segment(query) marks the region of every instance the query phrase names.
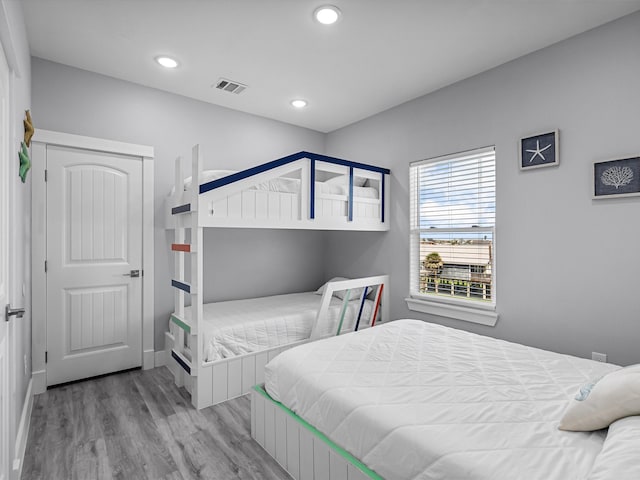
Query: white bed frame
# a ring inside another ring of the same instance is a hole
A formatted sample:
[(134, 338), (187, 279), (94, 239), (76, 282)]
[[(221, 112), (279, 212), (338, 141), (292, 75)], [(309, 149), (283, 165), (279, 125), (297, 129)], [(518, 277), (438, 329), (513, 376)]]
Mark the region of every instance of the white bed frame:
[[(197, 227), (225, 227), (248, 228), (381, 231), (389, 230), (389, 169), (303, 151), (205, 183), (201, 181), (194, 182), (185, 190), (180, 157), (176, 160), (175, 183), (173, 192), (166, 200), (165, 226), (171, 230), (187, 212), (197, 217)], [(336, 175), (345, 175), (348, 179), (349, 195), (330, 194), (318, 192), (315, 183)], [(268, 181), (299, 179), (300, 187), (296, 193), (263, 190), (254, 188)], [(363, 198), (353, 194), (353, 177), (365, 178), (368, 185), (378, 190), (378, 198)], [(192, 178), (201, 179), (203, 170), (199, 145), (193, 147)]]
[[(193, 182), (185, 192), (180, 158), (176, 160), (174, 193), (169, 197), (167, 206), (172, 218), (166, 227), (175, 229), (174, 258), (174, 311), (170, 321), (177, 327), (175, 336), (169, 331), (165, 337), (168, 368), (173, 372), (176, 385), (186, 387), (191, 394), (193, 405), (199, 409), (248, 393), (252, 386), (264, 381), (264, 365), (282, 351), (308, 340), (222, 360), (204, 362), (204, 337), (198, 334), (203, 328), (203, 227), (322, 229), (376, 231), (389, 229), (388, 212), (388, 170), (381, 168), (306, 152), (302, 152), (284, 158), (207, 183)], [(329, 283), (325, 289), (310, 338), (315, 339), (324, 335), (323, 322), (333, 292), (368, 286), (377, 286), (376, 299), (383, 320), (388, 320), (388, 276), (377, 276)], [(328, 174), (347, 174), (349, 179), (349, 196), (315, 194), (315, 179)], [(298, 194), (257, 190), (255, 186), (280, 177), (291, 178), (292, 174), (301, 181)], [(377, 183), (379, 199), (362, 198), (362, 206), (353, 195), (353, 179), (355, 175)], [(197, 144), (192, 151), (192, 179), (202, 178), (203, 164), (200, 148)], [(191, 320), (185, 319), (185, 293), (191, 296)], [(191, 283), (185, 281), (185, 260), (188, 255), (191, 262)], [(369, 324), (374, 324), (378, 309), (374, 307)], [(186, 244), (186, 229), (191, 229), (190, 243)]]
[(251, 436), (296, 480), (384, 480), (380, 476), (366, 466), (359, 460), (334, 443), (323, 434), (280, 403), (273, 400), (265, 391), (262, 385), (256, 385), (251, 391)]

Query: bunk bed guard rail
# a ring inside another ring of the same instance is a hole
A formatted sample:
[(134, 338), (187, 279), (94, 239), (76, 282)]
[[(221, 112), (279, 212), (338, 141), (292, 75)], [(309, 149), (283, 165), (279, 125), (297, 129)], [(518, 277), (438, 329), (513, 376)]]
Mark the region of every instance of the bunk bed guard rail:
[[(311, 160), (310, 177), (310, 210), (309, 214), (311, 219), (315, 219), (315, 162), (319, 161), (337, 165), (349, 167), (348, 221), (353, 221), (353, 201), (354, 169), (360, 169), (380, 173), (381, 177), (380, 199), (382, 205), (384, 205), (385, 195), (385, 175), (390, 174), (390, 169), (375, 166), (338, 158), (304, 151), (301, 151), (257, 166), (203, 184), (199, 186), (199, 193), (202, 194), (215, 189), (241, 180), (305, 158)], [(385, 222), (384, 213), (384, 208), (381, 208), (381, 222)], [(182, 213), (176, 209), (175, 214)]]

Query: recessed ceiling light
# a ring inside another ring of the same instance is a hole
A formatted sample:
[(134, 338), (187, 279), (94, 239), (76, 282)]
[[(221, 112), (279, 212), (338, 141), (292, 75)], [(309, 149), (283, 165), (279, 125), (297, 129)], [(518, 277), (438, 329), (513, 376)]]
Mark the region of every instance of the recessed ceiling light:
[(307, 101), (301, 99), (291, 100), (291, 105), (296, 108), (300, 109), (306, 107), (308, 103), (307, 102)]
[(329, 25), (333, 24), (337, 22), (341, 15), (341, 11), (337, 7), (330, 5), (325, 5), (317, 8), (314, 12), (314, 18), (320, 23), (325, 25)]
[(170, 69), (175, 68), (178, 66), (178, 62), (172, 58), (165, 56), (159, 56), (155, 58), (156, 62), (160, 64), (162, 66)]

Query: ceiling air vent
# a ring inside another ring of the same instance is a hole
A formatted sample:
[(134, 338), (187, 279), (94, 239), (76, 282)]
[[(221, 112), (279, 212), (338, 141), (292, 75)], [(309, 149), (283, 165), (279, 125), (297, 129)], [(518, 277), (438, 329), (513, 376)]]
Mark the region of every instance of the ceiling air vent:
[(233, 81), (221, 78), (215, 85), (217, 89), (232, 93), (239, 94), (247, 88), (247, 86), (235, 81)]

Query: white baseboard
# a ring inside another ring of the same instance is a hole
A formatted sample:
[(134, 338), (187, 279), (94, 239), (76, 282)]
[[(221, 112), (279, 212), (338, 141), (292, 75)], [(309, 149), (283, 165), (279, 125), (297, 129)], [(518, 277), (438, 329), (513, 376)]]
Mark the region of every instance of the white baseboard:
[(155, 353), (157, 353), (153, 350), (145, 350), (143, 353), (143, 364), (142, 366), (143, 370), (151, 369), (155, 367)]
[(162, 351), (156, 351), (155, 354), (155, 367), (158, 367), (166, 365), (166, 354), (165, 350), (160, 350)]
[(34, 383), (32, 378), (29, 382), (24, 402), (15, 442), (15, 456), (13, 462), (11, 478), (15, 480), (19, 480), (21, 477), (28, 437), (33, 406), (33, 387)]
[(41, 394), (46, 392), (47, 387), (46, 378), (46, 370), (41, 370), (32, 372), (32, 377), (31, 381), (33, 382), (33, 395)]

